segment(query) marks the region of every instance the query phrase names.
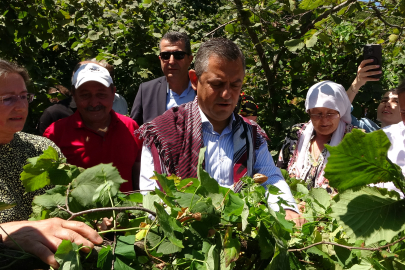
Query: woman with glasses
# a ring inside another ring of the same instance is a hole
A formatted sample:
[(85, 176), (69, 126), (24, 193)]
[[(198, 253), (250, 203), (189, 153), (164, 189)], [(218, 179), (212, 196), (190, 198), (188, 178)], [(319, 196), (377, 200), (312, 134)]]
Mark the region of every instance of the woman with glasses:
[(20, 245), (25, 251), (35, 255), (54, 268), (58, 268), (58, 264), (54, 257), (54, 252), (63, 239), (67, 239), (79, 245), (82, 244), (91, 248), (86, 248), (87, 253), (95, 244), (102, 244), (102, 239), (97, 232), (83, 223), (76, 221), (66, 221), (58, 218), (36, 221), (27, 221), (32, 211), (32, 201), (34, 196), (43, 193), (44, 189), (26, 193), (20, 177), (22, 170), (28, 159), (39, 155), (50, 146), (56, 149), (61, 157), (62, 155), (59, 149), (53, 142), (46, 138), (21, 132), (28, 114), (28, 103), (32, 101), (35, 96), (27, 91), (26, 85), (29, 80), (28, 72), (18, 65), (0, 59), (0, 202), (16, 205), (12, 208), (0, 211), (0, 242), (10, 248), (18, 249)]
[(286, 139), (279, 156), (277, 166), (288, 171), (291, 176), (305, 181), (308, 189), (315, 187), (324, 187), (330, 194), (335, 192), (329, 187), (328, 182), (323, 176), (329, 153), (324, 146), (326, 144), (333, 146), (339, 144), (346, 133), (350, 132), (352, 128), (350, 111), (351, 109), (351, 104), (343, 86), (330, 81), (323, 81), (312, 86), (309, 90), (306, 97), (305, 106), (310, 118), (308, 123), (294, 125)]
[(0, 59), (0, 201), (7, 203), (16, 203), (17, 205), (11, 209), (0, 211), (0, 223), (11, 221), (28, 219), (31, 212), (32, 198), (40, 192), (26, 193), (21, 181), (20, 177), (23, 167), (27, 162), (28, 158), (34, 157), (39, 155), (50, 146), (55, 148), (62, 155), (58, 147), (51, 140), (22, 132), (28, 113), (28, 104), (33, 100), (34, 95), (28, 92), (26, 86), (29, 80), (28, 72), (23, 68), (15, 64)]

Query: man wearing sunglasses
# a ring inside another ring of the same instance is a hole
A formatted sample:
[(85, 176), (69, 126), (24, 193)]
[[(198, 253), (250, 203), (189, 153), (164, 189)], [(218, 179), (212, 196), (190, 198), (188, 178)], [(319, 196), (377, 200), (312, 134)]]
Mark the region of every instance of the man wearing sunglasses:
[(152, 120), (174, 106), (178, 106), (188, 102), (194, 100), (196, 94), (191, 85), (188, 75), (188, 70), (193, 58), (191, 54), (190, 38), (184, 33), (170, 31), (165, 34), (159, 43), (160, 51), (159, 58), (164, 76), (158, 78), (141, 84), (137, 93), (132, 109), (130, 117), (137, 122), (139, 126)]

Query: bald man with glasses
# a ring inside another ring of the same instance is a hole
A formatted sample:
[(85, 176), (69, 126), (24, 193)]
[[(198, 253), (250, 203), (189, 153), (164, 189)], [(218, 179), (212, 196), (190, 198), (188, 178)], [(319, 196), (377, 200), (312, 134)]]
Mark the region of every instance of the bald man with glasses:
[(132, 108), (130, 117), (140, 126), (144, 123), (149, 122), (169, 109), (194, 100), (196, 94), (191, 85), (188, 74), (188, 70), (193, 58), (191, 51), (190, 38), (184, 33), (170, 31), (165, 34), (159, 43), (160, 51), (159, 58), (164, 76), (158, 78), (141, 84), (138, 91)]

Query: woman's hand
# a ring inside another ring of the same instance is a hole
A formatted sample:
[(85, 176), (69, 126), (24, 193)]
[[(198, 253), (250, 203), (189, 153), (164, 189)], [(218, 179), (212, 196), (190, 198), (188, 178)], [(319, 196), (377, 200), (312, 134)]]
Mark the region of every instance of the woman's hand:
[(9, 237), (0, 228), (0, 233), (3, 239), (3, 243), (13, 249), (18, 249), (13, 240), (27, 252), (37, 256), (43, 261), (54, 268), (58, 268), (60, 266), (55, 259), (54, 254), (62, 240), (68, 240), (77, 244), (89, 247), (90, 248), (83, 248), (84, 252), (89, 252), (94, 246), (94, 244), (100, 244), (104, 241), (98, 234), (97, 232), (82, 222), (74, 221), (68, 221), (57, 218), (52, 218), (52, 219), (37, 221), (19, 221), (0, 224), (0, 226), (8, 233)]
[(381, 71), (370, 71), (370, 70), (379, 68), (379, 65), (372, 65), (366, 66), (366, 64), (369, 64), (373, 62), (373, 59), (368, 59), (362, 61), (358, 68), (357, 75), (355, 79), (350, 87), (347, 91), (347, 93), (351, 102), (353, 102), (354, 98), (358, 92), (361, 87), (367, 83), (365, 82), (372, 81), (379, 81), (379, 78), (372, 78), (367, 76), (369, 76), (381, 74)]

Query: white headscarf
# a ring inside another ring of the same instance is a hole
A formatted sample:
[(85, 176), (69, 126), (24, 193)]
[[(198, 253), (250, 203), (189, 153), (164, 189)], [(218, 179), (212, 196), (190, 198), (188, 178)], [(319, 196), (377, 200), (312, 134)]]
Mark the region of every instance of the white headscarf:
[[(340, 115), (340, 122), (337, 129), (334, 132), (329, 145), (334, 146), (340, 143), (345, 133), (346, 128), (346, 124), (351, 123), (351, 103), (343, 86), (331, 81), (323, 81), (312, 86), (308, 91), (305, 103), (307, 113), (310, 109), (324, 107), (338, 111)], [(298, 153), (298, 157), (295, 165), (291, 167), (290, 172), (294, 172), (297, 178), (301, 178), (301, 173), (307, 173), (302, 171), (307, 153), (305, 152), (311, 139), (314, 129), (312, 122), (310, 121), (300, 138), (297, 149)], [(323, 172), (325, 166), (327, 162), (327, 159), (330, 155), (328, 151), (326, 158), (321, 166), (322, 166), (322, 170), (315, 184), (316, 187), (321, 186), (324, 181)]]

